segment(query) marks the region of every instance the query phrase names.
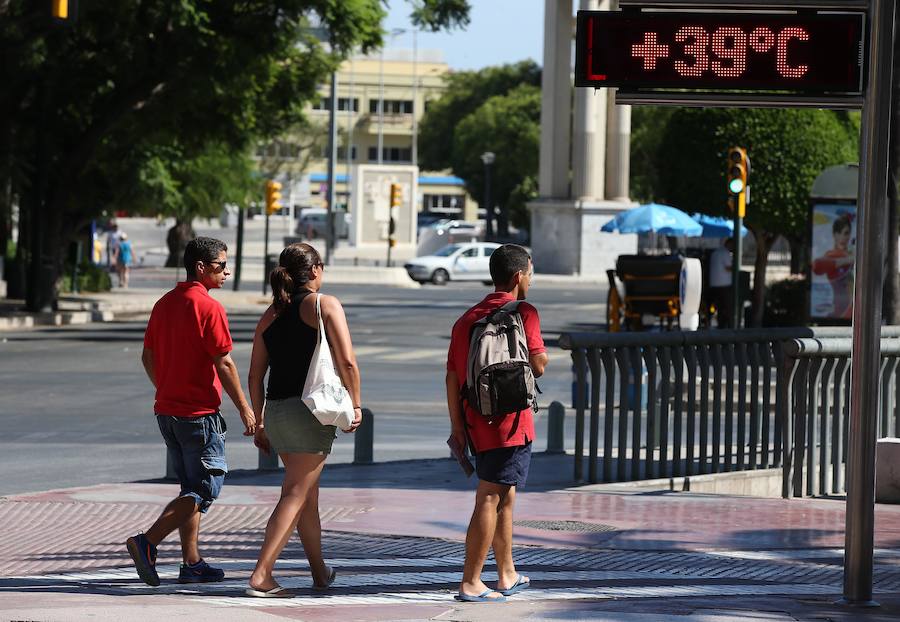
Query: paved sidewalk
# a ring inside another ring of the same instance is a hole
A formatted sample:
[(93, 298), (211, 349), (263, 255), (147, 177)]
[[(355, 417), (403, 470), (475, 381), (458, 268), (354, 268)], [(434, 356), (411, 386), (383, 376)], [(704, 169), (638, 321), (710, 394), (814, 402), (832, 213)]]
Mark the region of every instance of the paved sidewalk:
[[(842, 578), (843, 502), (839, 500), (786, 500), (697, 495), (689, 493), (611, 494), (564, 487), (560, 467), (566, 459), (536, 453), (533, 483), (518, 494), (514, 551), (520, 571), (529, 575), (534, 585), (501, 605), (466, 605), (453, 600), (461, 572), (465, 531), (472, 505), (471, 485), (449, 459), (381, 464), (369, 467), (338, 465), (326, 467), (320, 498), (326, 555), (339, 572), (335, 586), (326, 594), (313, 593), (300, 542), (291, 541), (277, 569), (280, 580), (302, 594), (294, 600), (273, 602), (245, 597), (242, 592), (258, 551), (265, 523), (278, 494), (280, 473), (239, 472), (230, 474), (222, 496), (204, 520), (202, 541), (206, 558), (227, 570), (226, 582), (202, 586), (177, 585), (178, 539), (161, 546), (161, 587), (152, 589), (137, 579), (123, 546), (126, 537), (147, 526), (176, 491), (174, 485), (157, 481), (97, 486), (14, 496), (0, 500), (0, 620), (141, 620), (179, 617), (220, 622), (232, 620), (635, 620), (896, 620), (900, 614), (900, 506), (878, 506), (876, 514), (876, 597), (883, 607), (869, 610), (845, 608), (831, 604), (840, 595)], [(489, 562), (488, 580), (495, 569)]]

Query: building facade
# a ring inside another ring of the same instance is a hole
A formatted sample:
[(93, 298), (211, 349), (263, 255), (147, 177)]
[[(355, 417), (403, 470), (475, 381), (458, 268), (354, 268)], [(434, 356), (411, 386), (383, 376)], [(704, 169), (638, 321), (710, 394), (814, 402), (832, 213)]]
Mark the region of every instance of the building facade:
[[(449, 70), (439, 51), (420, 50), (416, 53), (404, 50), (385, 50), (381, 55), (354, 57), (344, 62), (337, 74), (337, 118), (338, 138), (335, 197), (336, 209), (343, 210), (353, 203), (348, 189), (353, 188), (352, 172), (355, 165), (411, 165), (417, 160), (418, 140), (418, 125), (430, 102), (440, 97), (445, 88), (444, 77)], [(330, 109), (330, 84), (323, 84), (319, 90), (320, 98), (310, 103), (307, 115), (316, 135), (311, 137), (294, 137), (259, 148), (260, 161), (277, 161), (275, 177), (287, 182), (283, 202), (297, 210), (309, 207), (327, 208), (328, 128)], [(436, 217), (475, 220), (478, 206), (466, 194), (463, 180), (445, 171), (419, 171), (415, 202), (418, 212)]]

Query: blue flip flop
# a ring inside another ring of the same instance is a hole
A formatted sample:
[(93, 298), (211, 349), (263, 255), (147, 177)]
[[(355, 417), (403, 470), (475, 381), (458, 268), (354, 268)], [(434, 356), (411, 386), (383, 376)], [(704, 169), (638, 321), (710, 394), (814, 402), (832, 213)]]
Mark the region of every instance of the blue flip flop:
[(460, 592), (458, 594), (455, 598), (460, 601), (467, 602), (476, 602), (480, 603), (489, 602), (504, 602), (507, 600), (505, 595), (498, 598), (489, 598), (488, 595), (496, 591), (488, 589), (479, 595), (471, 595)]
[(503, 590), (499, 589), (495, 590), (505, 596), (509, 596), (518, 592), (530, 586), (530, 579), (523, 580), (523, 576), (520, 574), (517, 578), (516, 582), (508, 588)]

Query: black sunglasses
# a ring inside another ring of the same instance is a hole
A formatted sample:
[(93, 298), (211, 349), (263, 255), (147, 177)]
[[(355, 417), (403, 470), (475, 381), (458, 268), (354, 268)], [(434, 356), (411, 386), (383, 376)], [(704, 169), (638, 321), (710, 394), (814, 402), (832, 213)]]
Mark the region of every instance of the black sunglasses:
[(226, 269), (227, 261), (207, 261), (203, 263), (207, 263), (209, 265), (216, 265), (220, 267), (220, 269), (224, 270)]

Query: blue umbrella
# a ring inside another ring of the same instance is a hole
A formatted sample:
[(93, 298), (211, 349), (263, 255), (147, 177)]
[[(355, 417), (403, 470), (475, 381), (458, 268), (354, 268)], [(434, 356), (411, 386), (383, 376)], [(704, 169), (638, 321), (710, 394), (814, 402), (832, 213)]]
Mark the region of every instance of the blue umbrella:
[[(711, 216), (704, 214), (693, 214), (692, 219), (701, 225), (703, 229), (702, 233), (700, 237), (707, 238), (723, 238), (732, 237), (734, 228), (733, 220), (728, 218)], [(747, 228), (742, 225), (741, 230), (741, 237), (746, 236), (748, 232)]]
[(650, 203), (621, 213), (601, 227), (601, 231), (605, 232), (634, 233), (655, 233), (672, 236), (698, 236), (702, 234), (704, 228), (685, 213), (673, 207), (654, 203)]

